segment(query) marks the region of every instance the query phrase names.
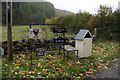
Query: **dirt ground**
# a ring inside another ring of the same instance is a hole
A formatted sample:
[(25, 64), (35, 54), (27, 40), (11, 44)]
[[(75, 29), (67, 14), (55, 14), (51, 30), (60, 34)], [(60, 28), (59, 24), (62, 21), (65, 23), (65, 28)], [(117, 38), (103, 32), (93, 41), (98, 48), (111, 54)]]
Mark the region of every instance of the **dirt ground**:
[(103, 69), (102, 72), (98, 72), (92, 75), (91, 75), (87, 78), (84, 80), (120, 80), (120, 56), (117, 58), (116, 58), (109, 63), (108, 66)]

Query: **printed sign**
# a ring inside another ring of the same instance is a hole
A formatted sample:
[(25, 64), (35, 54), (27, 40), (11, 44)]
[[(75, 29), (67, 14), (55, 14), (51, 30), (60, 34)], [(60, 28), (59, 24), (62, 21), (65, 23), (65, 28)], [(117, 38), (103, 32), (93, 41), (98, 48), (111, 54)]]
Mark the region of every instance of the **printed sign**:
[(30, 28), (30, 38), (37, 38), (42, 37), (42, 28), (36, 28), (34, 29)]
[(1, 49), (1, 55), (4, 55), (4, 49)]
[(61, 45), (56, 45), (56, 47), (60, 47), (63, 48), (65, 46)]
[(56, 38), (58, 39), (53, 39), (54, 41), (54, 43), (65, 43), (66, 41), (66, 39), (61, 37)]
[(36, 51), (36, 56), (44, 56), (44, 48), (37, 48)]
[(53, 33), (65, 33), (66, 32), (66, 28), (63, 28), (59, 27), (57, 28), (53, 28)]

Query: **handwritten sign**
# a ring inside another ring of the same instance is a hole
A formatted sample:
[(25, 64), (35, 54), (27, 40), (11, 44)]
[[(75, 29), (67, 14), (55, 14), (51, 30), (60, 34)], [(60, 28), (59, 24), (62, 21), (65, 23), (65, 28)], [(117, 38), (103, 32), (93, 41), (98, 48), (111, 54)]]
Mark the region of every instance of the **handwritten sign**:
[(44, 48), (37, 48), (36, 51), (36, 56), (44, 56)]
[(65, 33), (66, 32), (66, 28), (63, 28), (59, 27), (57, 28), (53, 28), (53, 33)]

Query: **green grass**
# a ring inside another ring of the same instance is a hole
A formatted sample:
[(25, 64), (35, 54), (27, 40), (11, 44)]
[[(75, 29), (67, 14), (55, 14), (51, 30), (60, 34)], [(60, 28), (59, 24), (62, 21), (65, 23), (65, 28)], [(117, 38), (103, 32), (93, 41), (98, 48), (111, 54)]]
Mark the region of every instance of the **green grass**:
[[(12, 37), (13, 41), (22, 39), (23, 38), (29, 38), (29, 26), (12, 26)], [(2, 38), (2, 42), (3, 41), (7, 41), (7, 28), (8, 27), (4, 26), (2, 28), (2, 37), (1, 36), (0, 38)]]
[[(28, 26), (12, 26), (12, 39), (13, 41), (17, 41), (23, 39), (30, 38), (30, 34), (29, 30), (30, 32), (30, 27)], [(51, 29), (47, 26), (33, 26), (33, 28), (45, 28), (45, 30), (42, 30), (42, 37), (40, 38), (50, 38), (56, 35), (50, 30)], [(2, 30), (1, 29), (0, 31), (2, 31), (2, 35), (1, 34), (0, 38), (2, 38), (2, 42), (3, 41), (7, 41), (7, 28), (8, 27), (4, 26), (2, 28)], [(1, 33), (1, 32), (0, 32), (0, 33)], [(0, 40), (1, 40), (1, 39), (0, 39)]]
[[(30, 38), (30, 31), (29, 33), (30, 29), (30, 26), (12, 26), (12, 41), (18, 41), (22, 39)], [(33, 26), (33, 28), (42, 28), (42, 37), (40, 39), (46, 38), (44, 39), (48, 38), (46, 39), (58, 36), (51, 31), (53, 30), (50, 30), (49, 26)], [(2, 33), (2, 35), (0, 35), (0, 36), (0, 40), (5, 41), (7, 41), (7, 27), (6, 26), (2, 26), (2, 30), (0, 30), (0, 34)], [(72, 34), (70, 32), (66, 33), (66, 35), (67, 37), (72, 35), (74, 34)], [(0, 26), (0, 28), (1, 28), (1, 27)], [(44, 28), (46, 29), (43, 29)]]
[(100, 70), (109, 62), (113, 59), (117, 57), (118, 57), (119, 53), (118, 51), (119, 47), (118, 41), (104, 41), (102, 42), (98, 41), (97, 43), (93, 43), (92, 54), (90, 57), (87, 57), (88, 61), (83, 61), (85, 60), (79, 59), (77, 62), (74, 51), (73, 53), (72, 51), (68, 56), (70, 57), (65, 56), (65, 57), (62, 55), (58, 55), (58, 50), (52, 51), (47, 51), (45, 52), (45, 56), (40, 56), (36, 57), (35, 54), (35, 52), (32, 53), (33, 58), (33, 62), (35, 65), (31, 70), (31, 63), (30, 52), (26, 52), (22, 51), (16, 54), (14, 54), (14, 61), (10, 62), (8, 61), (6, 57), (3, 56), (2, 61), (2, 77), (5, 78), (83, 78), (87, 75), (92, 74), (97, 71)]

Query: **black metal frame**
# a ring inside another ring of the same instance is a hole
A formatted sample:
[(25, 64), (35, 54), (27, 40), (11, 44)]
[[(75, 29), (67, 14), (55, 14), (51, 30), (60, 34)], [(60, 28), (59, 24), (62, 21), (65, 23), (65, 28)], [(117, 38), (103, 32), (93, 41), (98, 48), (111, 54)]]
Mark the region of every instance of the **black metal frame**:
[[(30, 28), (32, 28), (32, 25), (41, 25), (45, 26), (46, 25), (51, 26), (49, 25), (58, 26), (64, 28), (65, 27), (61, 24), (30, 24)], [(32, 66), (32, 51), (31, 53), (31, 68)], [(32, 39), (30, 37), (30, 44), (32, 45)], [(63, 38), (65, 38), (65, 33), (63, 33)], [(63, 49), (64, 57), (65, 55), (65, 50)], [(59, 32), (57, 36), (60, 36), (60, 34)], [(64, 42), (63, 46), (63, 48), (65, 44)], [(59, 47), (59, 53), (60, 51), (61, 47), (60, 49)], [(32, 46), (30, 47), (32, 48)], [(63, 26), (64, 27), (62, 27), (62, 26)], [(45, 49), (45, 51), (46, 51), (46, 50)]]
[(64, 26), (61, 24), (31, 24), (30, 23), (30, 28), (33, 28), (31, 26), (34, 25), (43, 25), (43, 26), (47, 25), (51, 26), (49, 25), (60, 26)]
[[(60, 54), (60, 50), (63, 49), (63, 51), (64, 57), (65, 55), (65, 49), (64, 51), (65, 45), (65, 41), (64, 43), (60, 44), (62, 43), (55, 43), (58, 45), (63, 45), (58, 47), (60, 48), (59, 49), (58, 54)], [(63, 32), (55, 32), (53, 33), (57, 34), (57, 38), (59, 37), (63, 37), (61, 38), (65, 39), (65, 34), (66, 30)], [(62, 28), (66, 29), (65, 28), (64, 25)], [(63, 48), (61, 47), (63, 46)], [(63, 35), (60, 35), (61, 34)]]

